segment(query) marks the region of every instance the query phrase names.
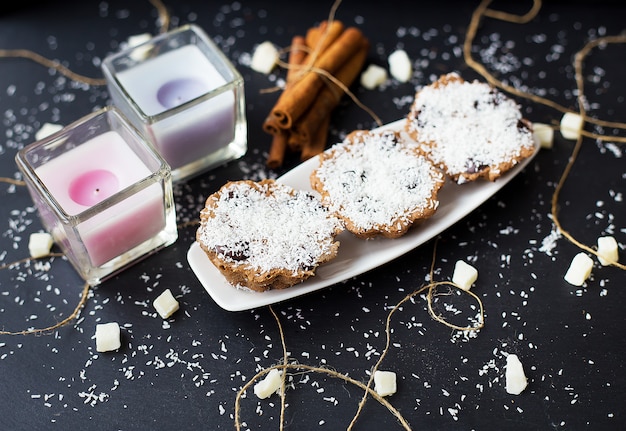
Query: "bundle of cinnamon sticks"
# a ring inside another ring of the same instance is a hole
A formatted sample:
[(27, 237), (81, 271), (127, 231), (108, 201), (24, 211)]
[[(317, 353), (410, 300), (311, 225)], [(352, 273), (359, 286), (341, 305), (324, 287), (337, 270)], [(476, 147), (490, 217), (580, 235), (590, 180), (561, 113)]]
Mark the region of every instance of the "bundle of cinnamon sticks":
[(339, 103), (344, 93), (344, 88), (348, 88), (358, 76), (365, 62), (369, 48), (369, 42), (356, 27), (346, 27), (339, 21), (324, 21), (318, 26), (310, 28), (304, 36), (294, 36), (289, 52), (287, 75), (285, 87), (263, 125), (263, 130), (272, 135), (272, 141), (267, 161), (267, 166), (273, 169), (281, 166), (287, 151), (300, 151), (302, 161), (321, 153), (325, 149), (331, 113)]

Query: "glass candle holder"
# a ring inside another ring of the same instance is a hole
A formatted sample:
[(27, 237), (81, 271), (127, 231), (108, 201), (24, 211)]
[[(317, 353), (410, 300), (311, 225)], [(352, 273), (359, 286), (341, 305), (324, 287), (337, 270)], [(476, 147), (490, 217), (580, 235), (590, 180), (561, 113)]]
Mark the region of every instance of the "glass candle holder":
[(106, 57), (102, 66), (112, 101), (151, 142), (172, 168), (172, 177), (174, 182), (182, 181), (226, 162), (243, 156), (247, 150), (246, 125), (243, 78), (220, 50), (198, 26), (187, 25), (155, 37), (145, 43)]
[(170, 167), (165, 161), (116, 108), (108, 107), (83, 118), (48, 137), (27, 146), (17, 153), (16, 160), (44, 225), (81, 276), (92, 285), (96, 285), (147, 255), (171, 244), (178, 238)]

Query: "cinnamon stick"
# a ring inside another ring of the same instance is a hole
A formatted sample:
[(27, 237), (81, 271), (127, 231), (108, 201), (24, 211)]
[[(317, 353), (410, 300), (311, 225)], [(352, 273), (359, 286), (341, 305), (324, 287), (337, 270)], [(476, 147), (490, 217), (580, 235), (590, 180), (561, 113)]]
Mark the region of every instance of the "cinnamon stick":
[[(289, 72), (293, 71), (291, 79), (296, 80), (300, 79), (307, 73), (307, 69), (311, 67), (322, 52), (324, 52), (341, 34), (344, 30), (344, 26), (342, 22), (333, 20), (330, 24), (328, 21), (323, 21), (319, 26), (308, 29), (306, 34), (305, 41), (306, 45), (310, 50), (309, 54), (306, 60), (306, 64), (303, 62), (304, 67), (294, 69), (290, 68)], [(294, 151), (301, 151), (304, 146), (308, 144), (306, 139), (296, 133), (294, 128), (289, 135), (288, 142), (289, 148)], [(272, 120), (273, 125), (277, 125), (275, 120)]]
[[(345, 92), (333, 82), (328, 79), (326, 85), (320, 92), (318, 96), (309, 109), (294, 125), (292, 129), (292, 139), (297, 141), (305, 148), (309, 145), (317, 131), (321, 127), (323, 122), (331, 115), (332, 111), (336, 108)], [(369, 42), (364, 40), (360, 48), (346, 64), (338, 71), (334, 77), (346, 87), (349, 87), (359, 75), (365, 62), (369, 48)]]
[(294, 82), (300, 69), (298, 66), (304, 65), (307, 58), (308, 52), (307, 43), (305, 37), (297, 35), (293, 37), (289, 53), (288, 64), (289, 65), (286, 76), (286, 89)]
[(303, 140), (301, 135), (296, 134), (294, 129), (292, 128), (293, 129), (289, 129), (289, 133), (288, 144), (289, 148), (293, 151), (301, 151), (307, 142)]
[[(307, 57), (308, 50), (306, 44), (306, 40), (303, 36), (297, 35), (292, 38), (289, 52), (288, 61), (288, 67), (287, 71), (285, 89), (296, 80), (297, 73), (299, 70), (298, 66), (303, 65)], [(264, 131), (270, 134), (275, 135), (279, 133), (281, 129), (278, 125), (275, 116), (269, 115), (264, 122), (263, 127), (262, 125)]]
[(305, 161), (323, 152), (326, 146), (331, 117), (328, 115), (323, 118), (317, 129), (313, 138), (308, 141), (302, 148), (301, 155), (301, 161)]
[[(288, 130), (293, 124), (310, 106), (317, 96), (324, 83), (319, 73), (311, 71), (287, 90), (283, 91), (271, 113), (276, 118), (278, 126)], [(351, 26), (343, 32), (319, 57), (313, 66), (333, 74), (347, 62), (362, 45), (364, 37), (360, 30)]]
[(282, 130), (278, 125), (276, 120), (273, 116), (269, 115), (265, 120), (262, 126), (263, 130), (267, 133), (272, 135), (276, 135), (277, 134)]
[(309, 66), (313, 65), (321, 53), (323, 52), (341, 35), (345, 28), (342, 22), (334, 20), (330, 23), (327, 21), (322, 21), (319, 26), (310, 28), (307, 32), (305, 39), (306, 45), (311, 48), (312, 52), (307, 63)]
[(267, 158), (266, 165), (271, 169), (275, 169), (283, 165), (284, 158), (288, 145), (288, 137), (289, 133), (281, 129), (279, 132), (273, 135), (269, 153)]
[[(275, 169), (282, 166), (287, 148), (288, 148), (290, 133), (279, 128), (275, 123), (272, 116), (269, 116), (264, 123), (263, 128), (267, 132), (272, 134), (272, 141), (270, 145), (270, 149), (266, 163), (270, 169)], [(304, 37), (296, 35), (292, 39), (288, 60), (289, 67), (287, 71), (286, 82), (285, 87), (288, 88), (294, 81), (298, 66), (303, 64), (307, 56), (306, 42)]]

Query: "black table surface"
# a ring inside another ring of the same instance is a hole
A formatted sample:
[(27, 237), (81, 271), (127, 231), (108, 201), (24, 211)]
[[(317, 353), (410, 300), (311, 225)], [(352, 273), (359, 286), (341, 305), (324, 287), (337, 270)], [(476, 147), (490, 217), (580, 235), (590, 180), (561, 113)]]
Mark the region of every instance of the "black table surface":
[[(592, 276), (582, 288), (570, 285), (562, 278), (578, 248), (557, 232), (550, 215), (551, 196), (575, 145), (556, 132), (553, 149), (542, 149), (529, 166), (493, 197), (435, 239), (378, 268), (319, 291), (267, 307), (237, 312), (223, 311), (204, 290), (187, 263), (187, 251), (194, 241), (195, 227), (182, 225), (197, 218), (207, 196), (229, 180), (275, 178), (299, 164), (298, 155), (289, 155), (282, 169), (270, 170), (264, 166), (270, 140), (260, 127), (278, 94), (263, 92), (284, 78), (283, 69), (264, 76), (248, 67), (255, 47), (266, 39), (281, 47), (327, 17), (332, 2), (250, 1), (186, 1), (168, 2), (172, 27), (194, 22), (206, 31), (238, 68), (245, 80), (249, 150), (244, 157), (175, 187), (177, 218), (181, 226), (177, 242), (92, 289), (76, 321), (43, 335), (0, 335), (0, 428), (13, 430), (54, 429), (234, 429), (236, 395), (259, 371), (282, 362), (283, 352), (274, 310), (282, 326), (286, 348), (291, 362), (328, 368), (364, 383), (386, 346), (385, 322), (393, 306), (427, 282), (435, 245), (434, 280), (450, 280), (456, 260), (470, 261), (480, 272), (473, 291), (484, 305), (485, 325), (479, 332), (461, 333), (432, 320), (423, 294), (404, 304), (391, 320), (390, 348), (379, 369), (397, 372), (398, 391), (387, 399), (414, 429), (620, 429), (625, 421), (626, 373), (624, 330), (626, 323), (626, 277), (621, 269), (595, 264)], [(390, 80), (374, 91), (353, 85), (354, 94), (387, 124), (406, 115), (416, 90), (446, 72), (458, 71), (465, 79), (484, 79), (466, 65), (461, 49), (477, 1), (378, 2), (345, 0), (338, 8), (336, 18), (361, 29), (372, 43), (367, 62), (386, 66), (389, 53), (403, 47), (415, 65), (410, 83)], [(472, 49), (474, 56), (502, 81), (577, 110), (573, 57), (590, 39), (624, 32), (624, 8), (620, 2), (548, 1), (532, 21), (520, 25), (484, 17)], [(30, 49), (86, 76), (102, 77), (99, 63), (132, 35), (159, 32), (158, 11), (147, 1), (4, 2), (0, 16), (0, 49)], [(20, 178), (13, 158), (46, 122), (66, 125), (110, 102), (106, 87), (75, 83), (51, 69), (23, 59), (1, 58), (0, 63), (0, 177)], [(622, 247), (626, 244), (624, 145), (587, 138), (559, 199), (560, 219), (566, 231), (590, 246), (602, 235), (613, 235)], [(49, 326), (71, 314), (79, 299), (83, 282), (67, 261), (59, 257), (14, 265), (0, 271), (0, 330), (12, 331)], [(321, 372), (291, 370), (286, 394), (285, 429), (347, 429), (364, 394), (361, 388)], [(626, 67), (626, 50), (620, 44), (594, 50), (584, 63), (585, 92), (590, 116), (613, 121), (623, 120)], [(26, 188), (0, 183), (0, 265), (28, 257), (28, 235), (42, 228)], [(260, 400), (248, 389), (241, 400), (241, 429), (280, 429), (280, 396)], [(346, 98), (333, 114), (329, 143), (339, 141), (351, 130), (376, 126), (371, 116)], [(370, 396), (353, 429), (402, 429), (397, 419)], [(116, 352), (96, 353), (95, 324), (114, 321), (122, 326), (122, 347)], [(506, 354), (518, 354), (529, 380), (528, 388), (518, 396), (505, 392)], [(447, 319), (463, 326), (476, 315), (476, 301), (468, 296), (451, 295)], [(516, 96), (525, 116), (535, 122), (558, 124), (562, 112)], [(165, 322), (155, 312), (151, 302), (168, 287), (182, 304), (180, 310)], [(531, 7), (531, 1), (493, 5), (521, 14)], [(587, 126), (587, 130), (612, 135), (620, 130)]]

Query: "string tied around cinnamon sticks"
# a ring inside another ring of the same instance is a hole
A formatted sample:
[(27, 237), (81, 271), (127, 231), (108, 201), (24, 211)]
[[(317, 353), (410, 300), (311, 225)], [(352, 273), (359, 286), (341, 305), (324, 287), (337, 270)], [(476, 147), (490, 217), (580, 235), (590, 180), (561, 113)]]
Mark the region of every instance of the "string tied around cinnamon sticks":
[[(479, 297), (470, 291), (465, 291), (451, 281), (434, 281), (434, 267), (436, 259), (437, 238), (434, 245), (429, 277), (431, 282), (410, 293), (397, 303), (387, 315), (385, 325), (386, 344), (380, 356), (372, 368), (367, 384), (327, 367), (321, 367), (298, 363), (289, 360), (284, 332), (280, 320), (271, 305), (269, 309), (277, 325), (283, 353), (282, 363), (276, 364), (260, 371), (247, 382), (237, 393), (234, 406), (235, 429), (240, 430), (242, 425), (240, 417), (241, 407), (241, 401), (245, 392), (251, 388), (253, 384), (274, 369), (282, 371), (279, 393), (281, 398), (279, 430), (283, 431), (286, 406), (286, 371), (316, 372), (342, 380), (363, 390), (364, 394), (358, 405), (357, 410), (346, 430), (352, 430), (370, 396), (386, 408), (396, 419), (403, 429), (411, 431), (411, 426), (401, 413), (387, 400), (376, 392), (372, 387), (374, 375), (384, 360), (391, 346), (391, 323), (393, 314), (401, 310), (405, 303), (426, 292), (427, 305), (430, 316), (436, 321), (452, 329), (462, 331), (478, 331), (484, 327), (484, 311), (482, 302)], [(477, 323), (462, 327), (448, 322), (445, 318), (434, 311), (433, 304), (434, 298), (438, 295), (436, 291), (441, 285), (447, 285), (471, 296), (479, 305), (479, 318)]]
[(369, 41), (357, 27), (345, 27), (343, 23), (334, 19), (334, 13), (340, 1), (336, 1), (328, 18), (318, 26), (308, 29), (305, 36), (297, 35), (292, 38), (292, 43), (288, 49), (289, 55), (288, 62), (279, 61), (278, 65), (287, 70), (286, 85), (263, 125), (263, 130), (273, 136), (267, 160), (267, 167), (274, 169), (282, 165), (286, 150), (301, 151), (300, 159), (304, 161), (320, 153), (325, 149), (330, 121), (330, 115), (340, 102), (344, 94), (348, 95), (357, 106), (369, 113), (379, 125), (383, 124), (374, 112), (358, 100), (349, 88), (359, 75), (365, 62), (369, 49)]
[(369, 46), (361, 31), (354, 27), (348, 28), (338, 34), (334, 40), (330, 40), (330, 29), (343, 27), (339, 22), (335, 21), (328, 25), (327, 36), (325, 40), (332, 42), (321, 54), (309, 70), (316, 73), (306, 73), (282, 93), (270, 114), (270, 121), (274, 121), (279, 128), (290, 129), (294, 124), (308, 109), (316, 98), (324, 83), (321, 70), (331, 75), (335, 73), (354, 55), (360, 50), (362, 51)]

